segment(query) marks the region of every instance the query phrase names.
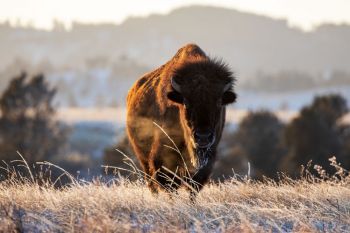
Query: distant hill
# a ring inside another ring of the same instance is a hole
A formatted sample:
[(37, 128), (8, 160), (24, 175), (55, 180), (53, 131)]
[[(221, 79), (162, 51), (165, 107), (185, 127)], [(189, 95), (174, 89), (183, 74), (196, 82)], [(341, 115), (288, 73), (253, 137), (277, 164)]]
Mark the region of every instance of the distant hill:
[(146, 66), (154, 67), (163, 63), (173, 55), (180, 46), (190, 42), (194, 42), (213, 55), (223, 57), (240, 75), (242, 79), (259, 71), (270, 72), (277, 72), (283, 70), (296, 70), (313, 74), (328, 72), (334, 70), (350, 71), (350, 25), (323, 25), (311, 32), (304, 32), (298, 29), (290, 28), (285, 20), (278, 20), (234, 10), (214, 7), (194, 6), (176, 9), (167, 15), (154, 15), (144, 18), (131, 18), (119, 25), (108, 24), (96, 25), (87, 25), (74, 23), (72, 30), (66, 31), (59, 27), (52, 31), (46, 31), (23, 28), (13, 28), (6, 24), (0, 25), (0, 57), (2, 61), (0, 69), (11, 63), (16, 57), (36, 63), (48, 61), (55, 66), (65, 66), (76, 67), (95, 57), (104, 57), (109, 61), (115, 60), (122, 56), (126, 56)]
[(239, 81), (237, 86), (239, 101), (235, 106), (239, 108), (257, 109), (262, 107), (271, 109), (288, 108), (296, 110), (312, 99), (314, 95), (334, 92), (343, 94), (349, 102), (350, 76), (350, 26), (323, 25), (310, 32), (305, 32), (288, 26), (286, 20), (277, 20), (266, 17), (224, 8), (193, 6), (176, 9), (166, 15), (152, 15), (148, 17), (130, 18), (120, 25), (108, 24), (91, 25), (74, 23), (71, 29), (66, 31), (58, 21), (52, 31), (13, 27), (5, 23), (0, 26), (0, 93), (7, 85), (10, 78), (24, 70), (30, 73), (44, 73), (53, 86), (58, 88), (56, 102), (62, 107), (100, 107), (104, 106), (115, 107), (124, 105), (127, 92), (133, 82), (143, 74), (164, 63), (173, 56), (180, 47), (188, 43), (197, 43), (210, 55), (220, 57), (227, 61), (238, 77)]

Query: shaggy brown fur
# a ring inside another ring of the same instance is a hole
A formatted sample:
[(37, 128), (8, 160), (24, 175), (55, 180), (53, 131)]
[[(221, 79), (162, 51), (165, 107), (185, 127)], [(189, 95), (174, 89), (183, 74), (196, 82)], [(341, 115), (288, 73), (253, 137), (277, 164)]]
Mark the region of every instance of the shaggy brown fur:
[[(235, 80), (228, 68), (223, 62), (209, 58), (197, 45), (189, 44), (179, 50), (173, 58), (164, 65), (140, 78), (129, 91), (127, 99), (127, 130), (129, 139), (145, 173), (156, 181), (149, 184), (152, 191), (157, 191), (158, 187), (165, 188), (177, 189), (183, 181), (189, 181), (198, 192), (208, 180), (215, 161), (217, 146), (221, 137), (225, 121), (225, 105), (235, 101), (236, 96), (233, 90), (233, 84)], [(156, 126), (154, 122), (161, 126), (176, 144), (181, 154), (163, 145), (172, 145), (167, 136)], [(182, 90), (177, 90), (172, 82), (177, 84)], [(168, 173), (167, 169), (173, 171)]]

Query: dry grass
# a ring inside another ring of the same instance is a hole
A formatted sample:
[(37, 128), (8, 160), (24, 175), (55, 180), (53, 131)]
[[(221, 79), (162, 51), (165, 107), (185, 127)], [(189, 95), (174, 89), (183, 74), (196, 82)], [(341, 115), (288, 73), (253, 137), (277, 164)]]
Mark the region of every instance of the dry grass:
[[(18, 231), (31, 232), (266, 232), (312, 232), (316, 231), (325, 232), (350, 232), (350, 178), (347, 172), (343, 170), (332, 159), (332, 164), (338, 168), (338, 174), (332, 177), (315, 178), (305, 171), (304, 179), (296, 181), (286, 178), (279, 182), (268, 181), (260, 182), (255, 182), (248, 179), (234, 178), (223, 183), (207, 185), (199, 194), (195, 203), (191, 203), (185, 190), (181, 190), (176, 194), (161, 193), (156, 196), (150, 193), (143, 181), (132, 182), (122, 179), (115, 179), (108, 183), (99, 181), (87, 182), (76, 180), (74, 184), (59, 190), (54, 188), (51, 184), (38, 186), (37, 181), (12, 179), (0, 183), (0, 232)], [(317, 167), (321, 175), (323, 170)]]

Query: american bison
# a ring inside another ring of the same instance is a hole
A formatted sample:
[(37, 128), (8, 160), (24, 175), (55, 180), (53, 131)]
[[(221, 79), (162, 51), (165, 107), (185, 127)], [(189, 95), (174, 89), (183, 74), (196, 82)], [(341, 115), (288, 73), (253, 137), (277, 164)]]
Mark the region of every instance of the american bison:
[(176, 190), (182, 183), (194, 193), (198, 192), (209, 179), (216, 157), (216, 150), (221, 137), (225, 122), (225, 106), (236, 101), (236, 95), (233, 89), (235, 78), (225, 63), (220, 60), (209, 58), (200, 47), (194, 44), (189, 44), (179, 49), (173, 58), (164, 65), (140, 78), (129, 91), (127, 98), (127, 131), (129, 140), (145, 174), (150, 178), (149, 187), (154, 193), (160, 188), (168, 190)]

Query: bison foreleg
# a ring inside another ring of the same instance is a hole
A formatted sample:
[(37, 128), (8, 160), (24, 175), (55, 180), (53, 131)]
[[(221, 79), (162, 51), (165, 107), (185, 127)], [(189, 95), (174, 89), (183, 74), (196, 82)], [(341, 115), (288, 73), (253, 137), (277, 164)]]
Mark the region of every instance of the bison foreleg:
[(177, 190), (180, 186), (181, 185), (181, 181), (178, 177), (178, 175), (175, 170), (174, 172), (173, 172), (163, 167), (161, 167), (157, 169), (157, 170), (153, 175), (153, 180), (155, 180), (159, 188), (160, 188), (168, 192), (173, 192)]
[(196, 196), (203, 187), (209, 180), (211, 173), (213, 165), (213, 161), (209, 160), (206, 166), (202, 168), (195, 173), (191, 179), (190, 180), (189, 178), (187, 183), (191, 186), (190, 193), (190, 197), (191, 201), (194, 201)]

